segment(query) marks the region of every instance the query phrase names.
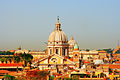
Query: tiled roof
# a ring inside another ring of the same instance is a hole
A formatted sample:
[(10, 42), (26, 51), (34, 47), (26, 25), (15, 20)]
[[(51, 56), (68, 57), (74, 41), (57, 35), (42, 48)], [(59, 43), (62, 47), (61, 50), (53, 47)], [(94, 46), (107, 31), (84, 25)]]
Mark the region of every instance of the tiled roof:
[(9, 71), (5, 70), (0, 70), (0, 73), (9, 73)]
[(22, 66), (22, 64), (16, 63), (11, 64), (13, 63), (10, 64), (6, 64), (2, 63), (1, 62), (0, 67), (12, 66)]

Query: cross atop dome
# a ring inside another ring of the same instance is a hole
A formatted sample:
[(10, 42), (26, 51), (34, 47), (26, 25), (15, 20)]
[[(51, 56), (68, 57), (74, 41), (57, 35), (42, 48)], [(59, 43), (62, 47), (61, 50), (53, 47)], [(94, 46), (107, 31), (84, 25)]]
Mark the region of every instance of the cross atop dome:
[(59, 22), (59, 16), (57, 16), (57, 23), (55, 25), (55, 31), (62, 31), (61, 28), (61, 24)]
[(59, 16), (57, 16), (57, 22), (59, 22)]

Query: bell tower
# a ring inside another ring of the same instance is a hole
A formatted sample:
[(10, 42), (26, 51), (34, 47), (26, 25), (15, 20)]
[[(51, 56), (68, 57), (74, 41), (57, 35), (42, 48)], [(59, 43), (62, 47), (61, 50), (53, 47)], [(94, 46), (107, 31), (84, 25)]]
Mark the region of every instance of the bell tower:
[(73, 52), (73, 61), (75, 62), (77, 67), (79, 68), (80, 66), (80, 60), (79, 62), (80, 58), (79, 46), (76, 44), (75, 44)]

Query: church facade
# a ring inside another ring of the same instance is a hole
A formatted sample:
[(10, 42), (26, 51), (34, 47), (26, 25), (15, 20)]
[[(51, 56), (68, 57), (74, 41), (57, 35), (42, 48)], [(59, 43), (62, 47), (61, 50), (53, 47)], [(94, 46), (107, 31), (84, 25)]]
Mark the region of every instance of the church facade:
[[(57, 23), (55, 25), (55, 29), (50, 35), (48, 39), (47, 49), (47, 53), (45, 57), (41, 58), (38, 59), (33, 62), (32, 66), (39, 67), (40, 70), (44, 70), (46, 69), (50, 70), (55, 73), (60, 73), (71, 72), (69, 71), (74, 70), (78, 71), (81, 67), (81, 65), (82, 67), (81, 62), (83, 62), (84, 57), (86, 61), (87, 60), (86, 57), (87, 55), (87, 59), (89, 57), (91, 57), (99, 54), (96, 52), (95, 51), (93, 55), (93, 52), (83, 52), (79, 50), (79, 47), (77, 43), (74, 39), (72, 35), (69, 41), (68, 40), (68, 39), (65, 33), (62, 31), (60, 21), (59, 23), (59, 18), (57, 18)], [(84, 54), (85, 53), (87, 54)]]
[[(70, 41), (68, 41), (68, 39), (66, 35), (62, 30), (61, 28), (61, 24), (59, 22), (59, 18), (57, 18), (57, 23), (55, 25), (55, 29), (50, 35), (48, 40), (47, 49), (47, 56), (32, 63), (34, 64), (31, 64), (37, 67), (39, 67), (40, 70), (46, 69), (53, 70), (55, 70), (51, 72), (61, 73), (61, 72), (63, 73), (67, 71), (67, 72), (72, 68), (77, 69), (78, 62), (75, 62), (72, 60), (70, 60), (69, 52), (73, 52), (75, 44), (77, 47), (77, 44), (75, 40), (74, 40), (72, 36), (71, 37)], [(76, 58), (78, 59), (74, 59), (77, 61), (79, 61), (79, 58)], [(79, 50), (78, 48), (77, 51)], [(79, 56), (78, 54), (77, 56)], [(75, 64), (77, 63), (77, 65)]]

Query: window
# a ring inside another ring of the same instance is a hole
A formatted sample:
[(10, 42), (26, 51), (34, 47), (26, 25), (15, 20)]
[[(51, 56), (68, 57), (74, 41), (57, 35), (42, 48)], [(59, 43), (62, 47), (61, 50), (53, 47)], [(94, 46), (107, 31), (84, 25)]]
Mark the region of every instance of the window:
[(75, 58), (77, 58), (77, 54), (75, 54)]
[(65, 56), (65, 49), (63, 49), (63, 51), (62, 55)]
[(55, 58), (52, 58), (51, 61), (55, 63), (55, 62), (59, 61)]
[(56, 49), (56, 54), (58, 54), (58, 49)]
[(52, 54), (52, 49), (50, 49), (50, 54)]

